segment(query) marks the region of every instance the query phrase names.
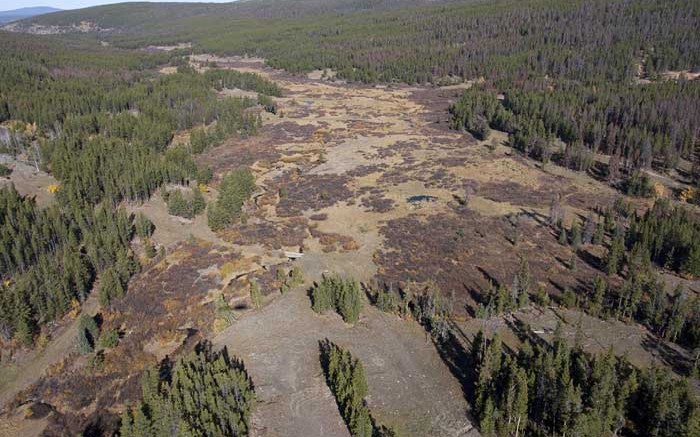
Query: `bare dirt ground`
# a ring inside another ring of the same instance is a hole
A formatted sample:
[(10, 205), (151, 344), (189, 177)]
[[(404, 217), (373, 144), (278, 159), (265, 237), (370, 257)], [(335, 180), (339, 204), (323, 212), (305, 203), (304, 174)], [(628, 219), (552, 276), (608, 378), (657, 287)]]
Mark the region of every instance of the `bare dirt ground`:
[(226, 346), (244, 361), (256, 385), (258, 404), (253, 420), (257, 436), (350, 436), (340, 416), (334, 399), (326, 385), (319, 361), (319, 341), (326, 338), (348, 349), (363, 362), (368, 378), (369, 392), (368, 402), (374, 417), (381, 423), (396, 426), (402, 435), (427, 436), (478, 436), (468, 421), (468, 406), (461, 393), (461, 386), (452, 376), (419, 326), (380, 312), (372, 307), (366, 307), (360, 321), (354, 326), (347, 325), (336, 314), (318, 315), (312, 311), (304, 289), (294, 289), (260, 311), (249, 314), (213, 339), (216, 345)]

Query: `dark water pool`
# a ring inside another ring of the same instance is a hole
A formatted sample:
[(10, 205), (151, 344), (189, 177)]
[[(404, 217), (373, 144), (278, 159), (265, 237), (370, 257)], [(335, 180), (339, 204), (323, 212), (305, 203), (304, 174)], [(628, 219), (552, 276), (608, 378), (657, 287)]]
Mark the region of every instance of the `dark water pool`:
[(437, 200), (437, 197), (428, 195), (415, 195), (407, 197), (407, 201), (410, 203), (425, 202), (433, 202)]

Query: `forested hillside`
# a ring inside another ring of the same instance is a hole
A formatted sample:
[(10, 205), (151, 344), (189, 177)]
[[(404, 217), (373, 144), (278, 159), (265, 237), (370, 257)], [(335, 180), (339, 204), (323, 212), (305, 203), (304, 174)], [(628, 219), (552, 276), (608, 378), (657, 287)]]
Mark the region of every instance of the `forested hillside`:
[[(295, 71), (324, 67), (335, 68), (341, 76), (354, 80), (423, 82), (439, 80), (448, 74), (472, 79), (483, 75), (488, 81), (556, 78), (589, 81), (595, 79), (618, 81), (633, 79), (641, 60), (649, 76), (669, 69), (692, 69), (700, 66), (699, 43), (696, 33), (699, 10), (697, 2), (690, 0), (657, 1), (647, 0), (572, 2), (530, 0), (523, 2), (483, 2), (473, 1), (424, 6), (417, 2), (370, 2), (330, 3), (327, 8), (318, 8), (314, 2), (250, 2), (221, 5), (176, 5), (122, 4), (52, 14), (24, 22), (30, 24), (66, 26), (85, 20), (111, 31), (103, 33), (123, 45), (192, 41), (195, 50), (228, 54), (261, 54), (273, 66)], [(129, 36), (119, 34), (129, 29)]]
[[(64, 45), (44, 38), (2, 32), (0, 71), (0, 122), (12, 122), (15, 142), (3, 145), (4, 152), (28, 159), (58, 178), (57, 202), (45, 209), (39, 208), (32, 199), (22, 197), (11, 187), (0, 190), (3, 207), (0, 219), (2, 260), (0, 264), (3, 283), (0, 298), (0, 326), (4, 339), (14, 338), (30, 345), (40, 326), (55, 319), (86, 299), (94, 280), (106, 269), (117, 273), (123, 289), (138, 266), (129, 247), (134, 232), (132, 220), (120, 206), (121, 201), (143, 201), (165, 182), (208, 181), (211, 173), (195, 166), (190, 146), (168, 147), (175, 132), (205, 125), (213, 143), (237, 134), (244, 135), (255, 133), (261, 122), (258, 116), (246, 109), (258, 103), (251, 99), (217, 98), (216, 89), (235, 87), (279, 96), (279, 89), (270, 82), (251, 74), (214, 70), (201, 74), (168, 55), (109, 49), (81, 43)], [(157, 75), (153, 68), (168, 63), (179, 65), (176, 74)]]

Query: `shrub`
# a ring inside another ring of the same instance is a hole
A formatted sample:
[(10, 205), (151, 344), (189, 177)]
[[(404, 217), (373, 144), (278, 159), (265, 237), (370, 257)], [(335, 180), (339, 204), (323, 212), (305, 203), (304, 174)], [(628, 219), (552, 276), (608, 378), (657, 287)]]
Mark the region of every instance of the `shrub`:
[(0, 164), (0, 177), (4, 177), (8, 176), (12, 173), (12, 169), (3, 164)]
[(108, 349), (116, 347), (119, 341), (119, 334), (117, 330), (112, 329), (108, 329), (101, 334), (99, 338), (98, 345), (102, 348)]

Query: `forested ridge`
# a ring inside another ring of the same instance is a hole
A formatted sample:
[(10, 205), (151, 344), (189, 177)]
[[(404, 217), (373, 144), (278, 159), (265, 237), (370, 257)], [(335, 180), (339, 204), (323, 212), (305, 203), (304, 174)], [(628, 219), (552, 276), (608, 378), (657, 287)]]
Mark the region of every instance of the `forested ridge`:
[[(289, 16), (288, 2), (249, 2), (245, 5), (167, 6), (154, 7), (138, 4), (131, 7), (137, 16), (140, 8), (149, 8), (149, 27), (133, 28), (130, 37), (119, 33), (128, 26), (123, 17), (130, 13), (128, 5), (115, 5), (49, 15), (35, 19), (40, 24), (66, 25), (87, 19), (113, 31), (104, 34), (127, 46), (192, 41), (194, 50), (224, 54), (256, 54), (264, 56), (271, 65), (293, 71), (306, 71), (316, 68), (335, 68), (342, 77), (354, 80), (423, 82), (437, 81), (449, 75), (471, 79), (481, 76), (492, 82), (501, 79), (527, 81), (548, 77), (588, 81), (593, 79), (630, 80), (636, 75), (638, 62), (643, 59), (646, 72), (652, 76), (667, 69), (693, 69), (700, 61), (697, 36), (698, 4), (691, 0), (644, 0), (573, 2), (531, 0), (524, 2), (455, 2), (426, 6), (410, 2), (393, 2), (403, 8), (395, 9), (391, 2), (353, 2), (346, 6), (350, 12), (333, 12), (334, 3), (324, 15), (324, 8), (304, 8), (305, 2), (300, 3), (295, 16)], [(265, 9), (269, 7), (278, 9), (277, 18), (253, 11)], [(251, 8), (251, 14), (235, 13), (242, 7)]]
[[(22, 157), (49, 172), (59, 180), (55, 203), (46, 208), (39, 208), (33, 199), (21, 197), (12, 186), (0, 190), (0, 198), (3, 205), (0, 225), (2, 293), (0, 300), (0, 328), (4, 339), (15, 338), (29, 345), (42, 325), (57, 318), (86, 299), (94, 281), (103, 272), (111, 290), (125, 289), (130, 276), (139, 269), (129, 244), (134, 234), (133, 220), (120, 206), (121, 201), (144, 201), (165, 182), (179, 183), (196, 180), (207, 184), (212, 173), (195, 165), (193, 151), (191, 145), (168, 147), (175, 132), (203, 126), (216, 142), (233, 135), (254, 134), (261, 124), (259, 116), (247, 109), (257, 104), (256, 100), (218, 97), (217, 90), (233, 87), (279, 96), (281, 91), (274, 84), (253, 74), (211, 69), (202, 75), (183, 63), (180, 57), (101, 47), (75, 41), (62, 44), (45, 38), (3, 32), (0, 65), (0, 122), (8, 122), (15, 141), (3, 145), (3, 152)], [(177, 72), (169, 75), (155, 74), (154, 67), (168, 63), (177, 66)], [(105, 304), (121, 293), (114, 291), (103, 295)]]

